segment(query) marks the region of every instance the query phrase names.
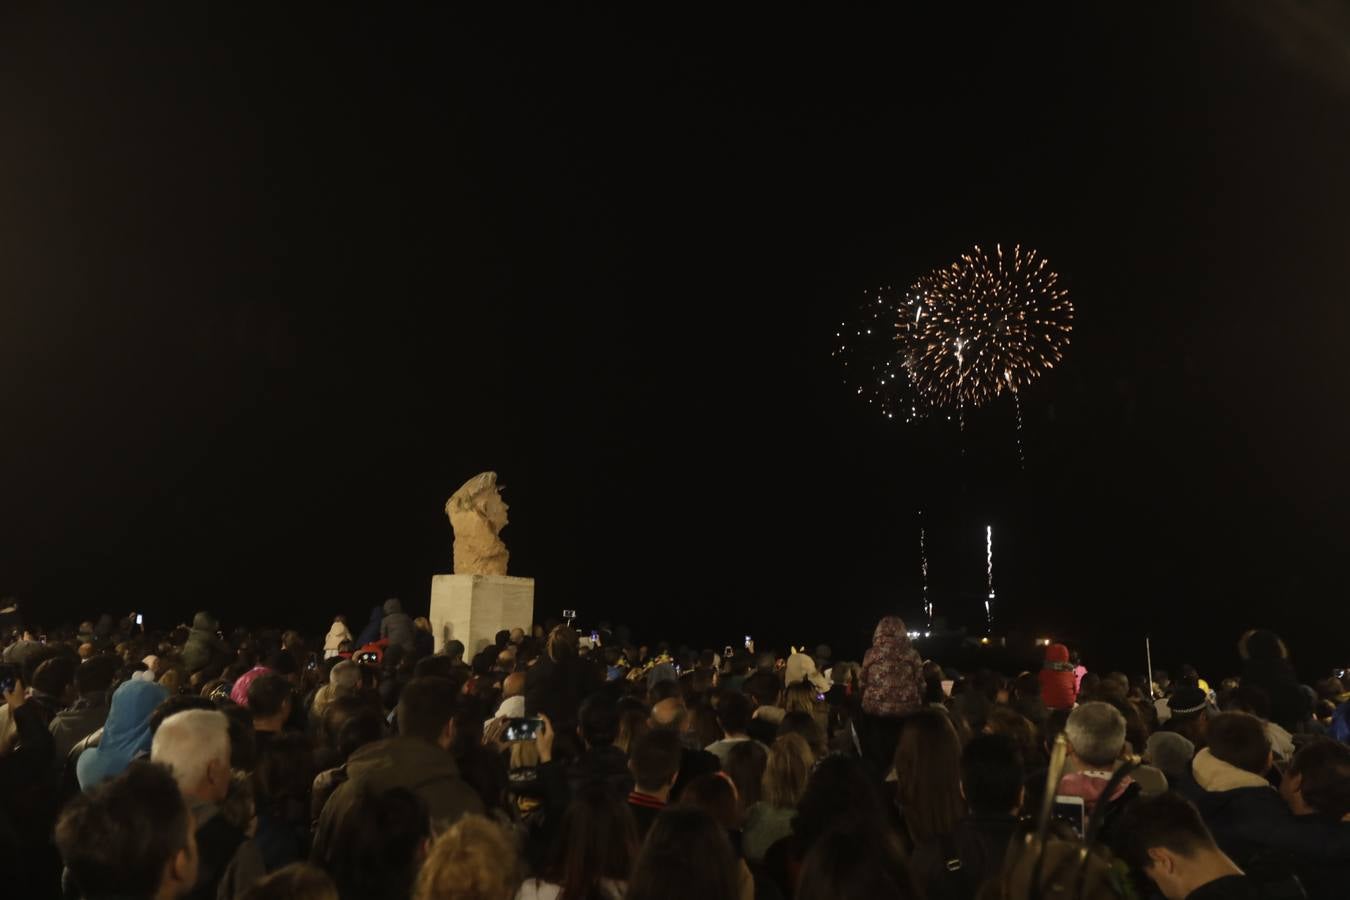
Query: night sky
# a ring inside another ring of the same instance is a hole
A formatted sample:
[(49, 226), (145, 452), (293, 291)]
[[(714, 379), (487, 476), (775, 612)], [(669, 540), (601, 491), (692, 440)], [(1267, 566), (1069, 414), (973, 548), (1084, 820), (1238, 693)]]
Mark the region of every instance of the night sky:
[[(501, 11), (298, 10), (219, 3), (0, 10), (0, 594), (17, 594), (40, 620), (140, 609), (167, 625), (209, 606), (227, 621), (322, 629), (335, 610), (357, 616), (389, 594), (424, 613), (431, 574), (451, 567), (445, 497), (477, 471), (498, 470), (511, 508), (511, 572), (536, 577), (539, 615), (570, 607), (659, 636), (717, 646), (755, 631), (765, 640), (828, 641), (856, 655), (879, 614), (918, 609), (918, 513), (927, 510), (931, 590), (941, 614), (980, 625), (985, 524), (993, 524), (1000, 625), (1075, 636), (1101, 666), (1134, 664), (1147, 631), (1159, 665), (1235, 669), (1231, 644), (1248, 624), (1284, 632), (1304, 673), (1344, 660), (1350, 303), (1350, 16), (1333, 2), (905, 9), (880, 17), (829, 11)], [(1027, 471), (1019, 471), (1007, 399), (967, 421), (906, 426), (874, 417), (851, 397), (830, 354), (835, 327), (876, 283), (907, 282), (969, 248), (1001, 242), (1035, 246), (1067, 280), (1078, 314), (1064, 365), (1024, 392)]]

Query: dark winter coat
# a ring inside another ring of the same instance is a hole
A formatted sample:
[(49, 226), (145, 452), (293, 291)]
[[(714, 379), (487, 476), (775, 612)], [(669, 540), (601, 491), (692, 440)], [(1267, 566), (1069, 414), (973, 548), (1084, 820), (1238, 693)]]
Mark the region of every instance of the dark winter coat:
[(364, 746), (353, 753), (346, 764), (347, 780), (336, 788), (322, 811), (314, 842), (313, 857), (320, 862), (327, 862), (327, 854), (334, 848), (334, 840), (360, 793), (366, 791), (381, 794), (395, 788), (404, 788), (416, 795), (426, 804), (434, 830), (444, 829), (468, 813), (482, 814), (484, 808), (480, 797), (461, 777), (453, 755), (436, 744), (418, 738), (399, 736)]
[(396, 598), (391, 598), (384, 603), (383, 610), (384, 615), (380, 625), (379, 636), (388, 640), (390, 646), (401, 646), (409, 655), (414, 654), (416, 649), (415, 628), (411, 618), (402, 611), (401, 602)]
[(217, 633), (220, 623), (208, 612), (199, 612), (194, 616), (193, 625), (181, 655), (186, 669), (191, 673), (205, 669), (214, 664), (222, 664), (230, 658), (231, 652), (229, 647)]
[(994, 815), (972, 814), (957, 824), (952, 834), (919, 843), (911, 855), (911, 865), (916, 881), (924, 889), (927, 900), (973, 900), (979, 887), (988, 879), (997, 876), (1001, 871), (1005, 854), (1019, 821), (1012, 814)]

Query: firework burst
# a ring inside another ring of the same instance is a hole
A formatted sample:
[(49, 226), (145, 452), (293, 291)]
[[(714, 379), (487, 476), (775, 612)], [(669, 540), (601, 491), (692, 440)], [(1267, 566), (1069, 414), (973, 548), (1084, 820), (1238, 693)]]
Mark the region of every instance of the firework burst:
[(1006, 390), (1015, 393), (1059, 362), (1071, 336), (1074, 308), (1056, 274), (1035, 250), (1023, 250), (1019, 245), (1006, 255), (998, 245), (992, 257), (977, 246), (947, 268), (939, 269), (915, 281), (905, 302), (914, 326), (906, 330), (912, 349), (903, 359), (913, 384), (931, 405), (980, 407)]
[(913, 352), (916, 308), (910, 304), (905, 294), (887, 285), (864, 291), (864, 298), (854, 321), (842, 323), (837, 329), (833, 355), (840, 363), (845, 384), (857, 397), (886, 418), (911, 421), (924, 415), (926, 405), (912, 378), (909, 366)]

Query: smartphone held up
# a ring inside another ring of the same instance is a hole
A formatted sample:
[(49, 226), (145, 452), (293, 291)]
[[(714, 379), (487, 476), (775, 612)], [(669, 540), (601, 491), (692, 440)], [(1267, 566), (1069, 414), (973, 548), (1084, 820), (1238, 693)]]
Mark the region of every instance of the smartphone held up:
[(535, 739), (543, 721), (541, 718), (509, 718), (502, 738), (507, 742), (517, 742), (530, 741)]

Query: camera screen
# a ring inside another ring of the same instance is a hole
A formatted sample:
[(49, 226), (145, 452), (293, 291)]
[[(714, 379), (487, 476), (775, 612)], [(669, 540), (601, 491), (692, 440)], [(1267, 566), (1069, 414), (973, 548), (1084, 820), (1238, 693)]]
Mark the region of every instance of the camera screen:
[(508, 721), (504, 736), (505, 740), (509, 742), (516, 742), (534, 740), (543, 720), (536, 718), (515, 718)]

